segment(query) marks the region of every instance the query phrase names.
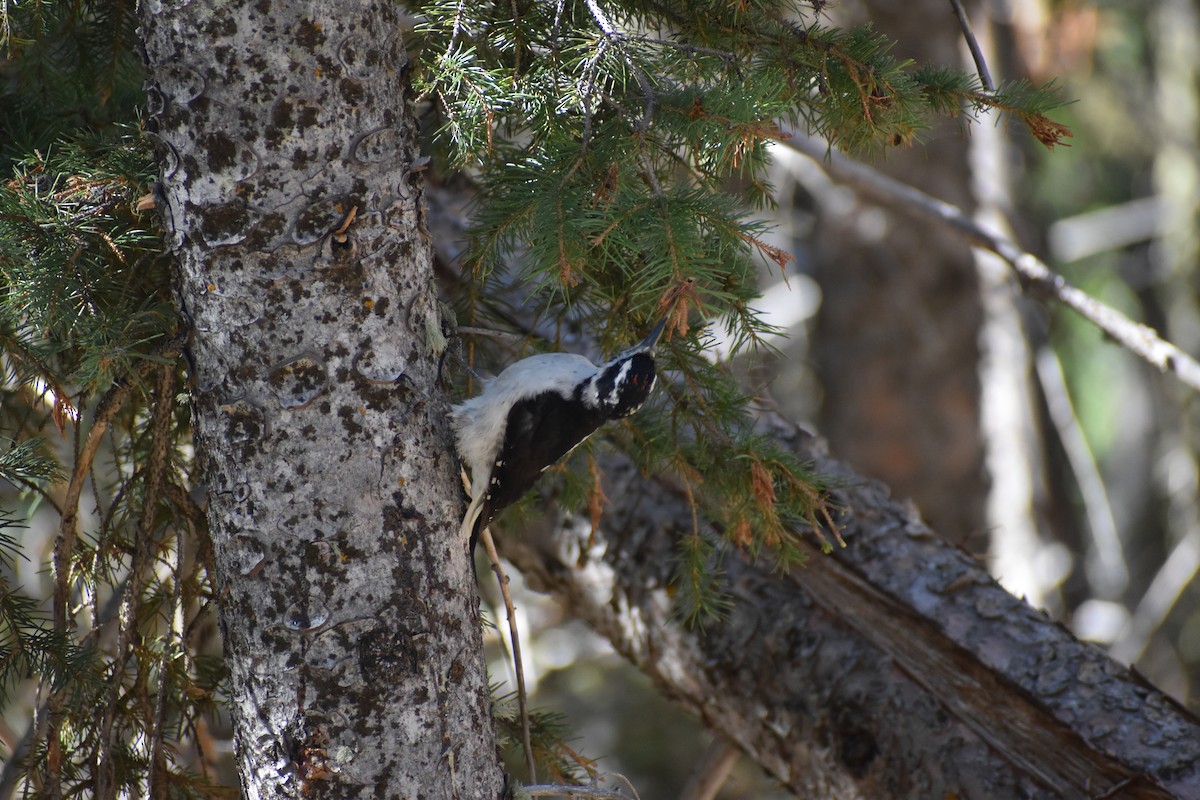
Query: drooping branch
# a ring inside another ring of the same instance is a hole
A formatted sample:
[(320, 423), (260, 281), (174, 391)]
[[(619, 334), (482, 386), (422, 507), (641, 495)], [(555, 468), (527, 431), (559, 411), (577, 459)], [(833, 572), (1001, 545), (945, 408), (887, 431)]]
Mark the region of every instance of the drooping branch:
[(1200, 390), (1200, 362), (1160, 336), (1146, 325), (1133, 321), (1122, 313), (1070, 284), (1035, 256), (1023, 250), (1018, 244), (980, 224), (960, 209), (881, 173), (836, 151), (824, 142), (793, 131), (786, 131), (782, 145), (811, 158), (830, 176), (880, 203), (923, 217), (939, 221), (966, 237), (971, 244), (996, 254), (1011, 267), (1025, 288), (1071, 308), (1129, 351), (1161, 370), (1172, 374), (1189, 387)]
[(964, 39), (975, 63), (982, 87), (989, 92), (994, 91), (995, 87), (982, 50), (971, 28), (966, 11), (959, 0), (950, 0), (953, 12), (962, 30)]
[(881, 485), (864, 481), (823, 455), (806, 435), (779, 425), (775, 435), (827, 475), (838, 475), (844, 487), (836, 492), (847, 548), (825, 557), (811, 544), (809, 565), (784, 576), (737, 553), (728, 553), (723, 567), (735, 603), (727, 618), (688, 630), (675, 619), (668, 584), (678, 536), (691, 528), (691, 513), (681, 491), (663, 479), (650, 481), (617, 457), (606, 464), (606, 494), (614, 500), (589, 547), (590, 526), (581, 520), (564, 531), (551, 519), (539, 530), (501, 539), (505, 553), (530, 579), (606, 637), (668, 695), (727, 737), (798, 795), (876, 798), (981, 797), (1200, 798), (1200, 721), (1139, 677), (999, 587), (969, 555), (937, 539), (911, 511), (890, 499)]

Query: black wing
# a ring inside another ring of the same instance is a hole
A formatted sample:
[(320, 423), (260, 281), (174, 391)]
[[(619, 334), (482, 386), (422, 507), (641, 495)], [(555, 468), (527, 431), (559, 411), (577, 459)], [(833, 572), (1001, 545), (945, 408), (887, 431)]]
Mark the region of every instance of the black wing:
[(516, 403), (509, 412), (502, 451), (493, 467), (486, 499), (474, 528), (471, 543), (472, 548), (479, 534), (499, 511), (521, 498), (536, 482), (543, 471), (560, 459), (597, 429), (606, 419), (601, 412), (588, 410), (583, 404), (569, 400), (551, 390)]

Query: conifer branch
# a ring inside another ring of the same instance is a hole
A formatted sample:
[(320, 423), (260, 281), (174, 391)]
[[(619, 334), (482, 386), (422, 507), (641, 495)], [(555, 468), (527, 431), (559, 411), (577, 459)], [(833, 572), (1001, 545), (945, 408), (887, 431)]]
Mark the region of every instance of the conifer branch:
[(71, 560), (77, 535), (76, 524), (79, 504), (86, 480), (103, 439), (104, 434), (134, 387), (133, 382), (123, 382), (106, 393), (98, 405), (84, 445), (77, 455), (64, 501), (59, 534), (56, 540), (53, 555), (55, 581), (54, 594), (54, 622), (57, 630), (65, 631), (69, 628), (68, 614), (69, 608)]
[(1191, 389), (1200, 390), (1200, 362), (1171, 343), (1159, 337), (1153, 329), (1132, 320), (1120, 312), (1070, 284), (1035, 256), (1025, 251), (1013, 241), (978, 223), (957, 207), (889, 177), (836, 151), (829, 144), (795, 132), (785, 131), (781, 144), (812, 159), (831, 176), (879, 202), (943, 224), (965, 237), (971, 244), (998, 256), (1009, 265), (1026, 291), (1034, 291), (1074, 310), (1127, 350), (1163, 372), (1172, 374)]
[(618, 50), (623, 61), (635, 75), (643, 95), (644, 110), (642, 119), (638, 126), (638, 130), (648, 130), (654, 114), (655, 104), (655, 93), (651, 82), (644, 69), (631, 58), (623, 47), (626, 37), (625, 33), (619, 30), (600, 6), (598, 0), (585, 0), (585, 4), (608, 42)]
[(511, 342), (521, 342), (528, 338), (528, 334), (506, 331), (502, 331), (489, 328), (470, 326), (458, 326), (455, 331), (459, 334), (467, 334), (483, 336)]
[[(133, 389), (154, 369), (160, 366), (160, 361), (146, 360), (130, 379), (120, 382), (106, 393), (99, 403), (83, 447), (76, 459), (63, 503), (63, 515), (60, 522), (60, 531), (55, 543), (53, 559), (55, 574), (54, 605), (54, 622), (57, 630), (66, 631), (68, 627), (68, 609), (70, 561), (77, 535), (76, 524), (79, 503), (86, 480), (105, 433)], [(184, 336), (180, 331), (157, 354), (158, 358), (173, 361), (181, 355)]]
[[(150, 759), (150, 797), (167, 796), (167, 780), (169, 765), (166, 755), (170, 746), (167, 726), (168, 718), (168, 674), (173, 657), (187, 658), (187, 650), (183, 627), (184, 614), (183, 597), (183, 586), (185, 579), (182, 569), (186, 542), (184, 525), (176, 526), (170, 566), (173, 581), (171, 607), (171, 621), (168, 634), (164, 637), (162, 653), (159, 662), (159, 683), (156, 697), (152, 729)], [(189, 523), (188, 535), (194, 539), (195, 531)]]
[[(55, 709), (67, 698), (67, 692), (50, 690), (40, 701), (34, 711), (29, 725), (19, 741), (11, 750), (9, 758), (0, 767), (0, 800), (10, 800), (28, 767), (26, 760), (36, 750), (39, 743), (47, 739), (55, 714), (61, 714), (61, 709)], [(82, 649), (92, 646), (107, 623), (117, 615), (125, 593), (130, 585), (126, 582), (116, 586), (113, 593), (108, 599), (98, 618), (97, 624), (88, 631), (79, 644)], [(48, 749), (58, 747), (57, 741), (50, 739)], [(50, 688), (45, 683), (42, 688)], [(57, 777), (52, 775), (51, 781)]]
[[(116, 647), (107, 704), (100, 718), (99, 743), (101, 756), (96, 784), (96, 797), (103, 800), (116, 796), (117, 789), (115, 771), (112, 756), (114, 752), (113, 734), (118, 714), (117, 704), (122, 691), (125, 667), (132, 656), (142, 598), (140, 590), (150, 557), (156, 513), (166, 468), (171, 411), (174, 407), (174, 364), (159, 365), (160, 372), (150, 430), (151, 445), (150, 456), (145, 472), (145, 488), (142, 499), (141, 515), (135, 537), (127, 582), (129, 587), (121, 606)], [(151, 781), (153, 785), (159, 765), (151, 762)], [(165, 683), (166, 675), (160, 673), (160, 681)], [(164, 644), (164, 651), (170, 648)]]
[(691, 56), (702, 55), (712, 56), (720, 59), (739, 75), (738, 58), (733, 52), (694, 44), (647, 36), (631, 36), (629, 40), (659, 47), (674, 49)]
[[(113, 387), (101, 400), (93, 417), (93, 422), (83, 446), (77, 454), (64, 502), (59, 532), (53, 549), (52, 560), (54, 571), (53, 604), (54, 630), (65, 635), (70, 628), (70, 611), (69, 604), (73, 555), (77, 536), (77, 517), (82, 493), (104, 435), (134, 388), (155, 368), (173, 369), (173, 365), (164, 366), (160, 361), (148, 360), (143, 362), (133, 376)], [(62, 758), (59, 730), (62, 725), (67, 692), (51, 691), (44, 713), (38, 713), (34, 736), (47, 736), (50, 761)], [(181, 354), (184, 334), (180, 331), (162, 347), (157, 356), (172, 362)], [(51, 792), (55, 791), (60, 778), (58, 770), (50, 770)]]
[(35, 744), (43, 740), (49, 727), (48, 703), (43, 702), (35, 710), (29, 725), (20, 739), (10, 747), (9, 756), (0, 767), (0, 800), (9, 800), (15, 791), (19, 782), (28, 768), (27, 759), (31, 756)]

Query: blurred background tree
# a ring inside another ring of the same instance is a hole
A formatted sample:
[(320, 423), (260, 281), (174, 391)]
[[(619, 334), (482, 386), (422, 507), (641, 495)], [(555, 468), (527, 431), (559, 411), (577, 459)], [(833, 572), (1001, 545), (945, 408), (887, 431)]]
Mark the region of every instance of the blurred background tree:
[[(0, 263), (4, 292), (0, 323), (4, 362), (0, 614), (2, 797), (22, 784), (51, 793), (86, 783), (90, 769), (110, 769), (137, 792), (142, 776), (161, 769), (179, 790), (210, 796), (233, 784), (228, 726), (220, 707), (222, 669), (205, 562), (204, 520), (191, 493), (190, 429), (162, 365), (173, 362), (178, 325), (155, 221), (142, 205), (155, 171), (137, 118), (144, 101), (133, 8), (122, 4), (37, 3), (0, 9), (5, 60), (0, 63)], [(856, 197), (823, 175), (819, 166), (776, 147), (775, 205), (757, 212), (776, 226), (769, 242), (795, 255), (783, 289), (763, 270), (764, 311), (790, 334), (779, 355), (759, 354), (734, 364), (749, 386), (832, 440), (833, 451), (913, 500), (940, 533), (989, 558), (1003, 582), (1144, 672), (1193, 709), (1200, 666), (1200, 520), (1191, 392), (1114, 346), (1073, 315), (1021, 296), (1010, 276), (943, 230)], [(1117, 5), (1025, 2), (966, 4), (997, 81), (1059, 79), (1061, 95), (1078, 101), (1054, 113), (1075, 132), (1069, 147), (1048, 151), (1008, 116), (958, 117), (924, 130), (900, 120), (888, 146), (844, 136), (885, 170), (1002, 227), (1076, 283), (1193, 352), (1200, 352), (1197, 300), (1197, 6), (1188, 0), (1166, 0), (1147, 13)], [(536, 705), (565, 711), (576, 749), (629, 776), (645, 797), (677, 794), (697, 749), (665, 747), (705, 738), (688, 717), (654, 714), (662, 732), (645, 738), (650, 688), (586, 632), (531, 596), (522, 596)], [(895, 43), (893, 55), (925, 65), (974, 70), (948, 2), (879, 2), (814, 5), (814, 19), (851, 29), (868, 21)], [(434, 165), (435, 218), (474, 191), (467, 174), (449, 175)], [(83, 580), (68, 599), (46, 567), (68, 557)], [(764, 796), (754, 769), (726, 788), (726, 797)], [(465, 308), (472, 293), (454, 265), (444, 288)], [(147, 464), (163, 468), (156, 504), (146, 510)], [(77, 513), (82, 535), (63, 553), (61, 534)], [(62, 636), (65, 615), (84, 621), (82, 641)], [(444, 232), (435, 238), (450, 265), (462, 250)], [(47, 727), (65, 731), (68, 753), (45, 744)], [(429, 105), (430, 143), (448, 119)], [(497, 640), (493, 675), (505, 674), (506, 655)], [(25, 777), (15, 754), (43, 765)]]

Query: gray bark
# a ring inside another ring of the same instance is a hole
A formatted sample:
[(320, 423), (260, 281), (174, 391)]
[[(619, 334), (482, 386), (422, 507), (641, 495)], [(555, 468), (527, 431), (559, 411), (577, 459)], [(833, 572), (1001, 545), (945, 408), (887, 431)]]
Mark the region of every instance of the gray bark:
[(844, 487), (835, 492), (848, 547), (825, 557), (812, 545), (809, 564), (784, 576), (731, 552), (723, 565), (735, 605), (728, 617), (692, 631), (679, 626), (667, 588), (677, 537), (691, 531), (692, 516), (683, 492), (664, 480), (648, 480), (617, 457), (607, 462), (605, 493), (613, 501), (589, 548), (590, 525), (582, 521), (564, 532), (551, 522), (520, 537), (501, 537), (505, 552), (528, 577), (605, 636), (668, 695), (729, 739), (800, 797), (1002, 800), (1006, 798), (1200, 798), (1200, 721), (1145, 681), (999, 587), (971, 557), (936, 538), (912, 511), (891, 500), (880, 484), (864, 481), (822, 454), (805, 435), (780, 427), (778, 435), (824, 474), (838, 476)]
[(416, 125), (409, 111), (403, 21), (397, 5), (377, 0), (332, 4), (146, 1), (141, 4), (152, 120), (161, 159), (159, 206), (178, 263), (177, 296), (194, 327), (190, 347), (197, 449), (204, 467), (242, 787), (249, 798), (307, 797), (484, 798), (501, 796), (504, 779), (497, 759), (473, 582), (465, 543), (456, 538), (463, 497), (445, 423), (446, 399), (436, 384), (438, 355), (428, 342), (441, 323), (431, 283), (431, 249), (423, 225)]

